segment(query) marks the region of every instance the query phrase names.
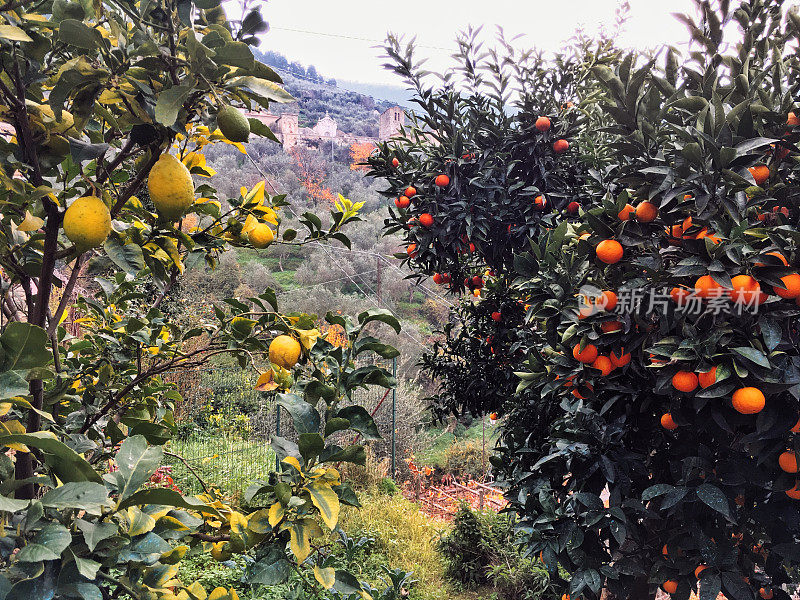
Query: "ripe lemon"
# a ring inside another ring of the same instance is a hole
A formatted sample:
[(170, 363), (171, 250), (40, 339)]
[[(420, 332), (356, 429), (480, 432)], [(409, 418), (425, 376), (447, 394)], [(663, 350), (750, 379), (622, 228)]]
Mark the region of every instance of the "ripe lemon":
[(269, 348), (269, 358), (270, 362), (285, 369), (291, 369), (298, 362), (301, 352), (301, 346), (299, 342), (293, 338), (287, 335), (280, 335), (271, 342)]
[(109, 209), (100, 198), (93, 196), (77, 198), (68, 208), (64, 214), (63, 225), (64, 231), (68, 239), (72, 242), (82, 251), (97, 247), (103, 244), (111, 230), (111, 217)]
[(175, 157), (165, 153), (159, 159), (150, 171), (148, 178), (148, 188), (150, 197), (159, 213), (168, 220), (177, 220), (194, 201), (194, 185), (189, 171), (184, 164)]
[(267, 225), (262, 223), (257, 223), (248, 233), (248, 238), (251, 244), (256, 248), (264, 248), (272, 242), (274, 238), (274, 234), (271, 228)]

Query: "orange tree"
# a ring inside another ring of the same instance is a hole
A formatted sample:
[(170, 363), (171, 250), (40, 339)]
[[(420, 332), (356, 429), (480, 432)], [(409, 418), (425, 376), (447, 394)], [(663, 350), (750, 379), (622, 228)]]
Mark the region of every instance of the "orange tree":
[[(692, 32), (692, 49), (683, 65), (668, 50), (663, 65), (628, 57), (616, 70), (594, 69), (606, 88), (605, 108), (614, 121), (616, 164), (608, 174), (603, 204), (586, 212), (578, 229), (555, 232), (517, 262), (532, 304), (528, 322), (547, 333), (531, 351), (495, 464), (511, 481), (511, 499), (533, 551), (539, 552), (553, 574), (558, 563), (570, 573), (564, 589), (573, 596), (597, 598), (603, 587), (622, 598), (651, 597), (658, 587), (680, 599), (699, 589), (700, 598), (789, 598), (780, 585), (790, 582), (787, 570), (800, 560), (796, 550), (800, 528), (796, 461), (800, 356), (797, 350), (797, 262), (798, 132), (793, 101), (797, 94), (797, 56), (791, 52), (800, 32), (798, 16), (784, 16), (780, 2), (756, 1), (713, 9), (699, 2), (700, 22), (683, 17)], [(725, 40), (738, 27), (742, 41)]]
[[(391, 375), (376, 367), (355, 368), (355, 357), (366, 352), (392, 358), (398, 351), (364, 332), (373, 322), (400, 326), (386, 311), (366, 311), (354, 321), (331, 313), (325, 318), (348, 338), (346, 348), (332, 345), (317, 332), (315, 316), (281, 311), (271, 289), (248, 299), (230, 299), (192, 327), (178, 327), (160, 308), (185, 270), (204, 263), (214, 267), (220, 253), (236, 245), (263, 249), (272, 243), (297, 244), (329, 238), (348, 243), (341, 229), (358, 218), (359, 206), (339, 196), (327, 224), (310, 212), (299, 218), (303, 234), (286, 226), (281, 214), (291, 210), (283, 197), (265, 195), (263, 182), (233, 198), (219, 198), (209, 181), (196, 186), (192, 178), (214, 175), (202, 152), (210, 142), (230, 143), (244, 153), (250, 133), (275, 138), (264, 125), (244, 119), (234, 105), (261, 105), (290, 100), (272, 69), (254, 59), (250, 46), (266, 28), (257, 6), (232, 27), (216, 1), (80, 2), (57, 0), (42, 3), (7, 2), (0, 6), (0, 117), (8, 134), (0, 142), (0, 261), (2, 281), (0, 344), (0, 598), (131, 598), (195, 600), (237, 598), (234, 589), (204, 590), (199, 583), (177, 580), (178, 564), (187, 553), (206, 550), (218, 561), (246, 551), (253, 559), (245, 575), (247, 584), (268, 585), (284, 582), (291, 573), (318, 598), (367, 593), (355, 576), (330, 561), (316, 540), (336, 526), (341, 505), (359, 503), (334, 466), (342, 461), (364, 462), (363, 447), (338, 447), (329, 436), (349, 428), (369, 439), (378, 433), (365, 409), (347, 405), (353, 390), (369, 385), (393, 386)], [(173, 412), (180, 395), (160, 377), (166, 371), (191, 367), (225, 352), (259, 373), (257, 384), (292, 415), (300, 442), (276, 438), (271, 442), (285, 468), (249, 488), (246, 508), (230, 506), (212, 487), (196, 498), (148, 483), (175, 428)], [(69, 335), (65, 322), (79, 280), (91, 279), (75, 308), (80, 336)]]
[(492, 462), (509, 485), (508, 495), (529, 550), (541, 556), (556, 583), (571, 597), (599, 598), (604, 589), (619, 598), (651, 598), (659, 587), (679, 599), (697, 590), (701, 598), (789, 598), (783, 587), (800, 558), (796, 551), (800, 527), (797, 473), (799, 356), (797, 351), (798, 243), (798, 67), (796, 51), (800, 20), (774, 0), (698, 4), (700, 22), (685, 17), (693, 42), (685, 62), (669, 49), (652, 61), (629, 55), (613, 69), (598, 65), (593, 72), (604, 89), (603, 105), (610, 123), (603, 132), (614, 159), (588, 183), (601, 193), (576, 222), (563, 223), (533, 241), (528, 252), (516, 255), (514, 288), (526, 304), (527, 354), (516, 395), (507, 402), (499, 452)]

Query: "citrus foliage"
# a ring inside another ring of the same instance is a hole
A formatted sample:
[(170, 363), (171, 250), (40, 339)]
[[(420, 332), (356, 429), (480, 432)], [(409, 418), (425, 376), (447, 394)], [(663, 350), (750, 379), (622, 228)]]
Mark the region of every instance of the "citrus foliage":
[[(249, 47), (266, 28), (257, 6), (232, 27), (218, 2), (73, 2), (59, 0), (29, 6), (14, 2), (0, 6), (0, 35), (2, 120), (14, 133), (0, 142), (0, 262), (3, 280), (3, 323), (0, 346), (0, 598), (132, 598), (200, 600), (237, 597), (233, 590), (205, 590), (196, 582), (176, 580), (179, 562), (188, 552), (207, 551), (217, 560), (245, 551), (256, 557), (247, 578), (253, 584), (281, 583), (294, 568), (313, 594), (368, 594), (352, 574), (318, 565), (314, 539), (336, 526), (341, 504), (357, 505), (357, 499), (333, 466), (342, 461), (364, 463), (363, 448), (336, 446), (329, 436), (350, 429), (366, 438), (377, 436), (375, 424), (363, 408), (348, 406), (353, 390), (369, 385), (394, 386), (390, 373), (375, 366), (355, 368), (358, 354), (396, 356), (397, 351), (364, 332), (375, 321), (399, 330), (399, 323), (385, 311), (366, 311), (354, 321), (331, 314), (326, 319), (347, 335), (347, 349), (332, 345), (318, 333), (316, 316), (280, 311), (274, 291), (214, 306), (213, 317), (181, 328), (159, 309), (186, 269), (215, 265), (221, 253), (233, 246), (267, 247), (270, 243), (301, 244), (327, 238), (350, 244), (341, 229), (358, 218), (359, 205), (339, 196), (326, 225), (315, 213), (299, 216), (304, 233), (285, 227), (283, 213), (292, 211), (284, 197), (266, 195), (264, 181), (234, 198), (219, 198), (213, 186), (192, 181), (214, 175), (202, 151), (209, 143), (229, 143), (245, 154), (245, 127), (234, 104), (247, 107), (291, 100), (274, 71), (254, 59)], [(234, 508), (203, 482), (206, 493), (191, 498), (151, 482), (175, 428), (173, 412), (180, 395), (160, 377), (164, 372), (195, 366), (218, 354), (231, 354), (242, 366), (259, 370), (258, 388), (275, 395), (302, 433), (298, 446), (278, 437), (272, 440), (285, 468), (254, 488), (251, 508)], [(77, 282), (85, 279), (72, 324), (65, 323)], [(255, 120), (247, 122), (252, 134), (275, 139), (267, 128)], [(282, 352), (273, 352), (270, 339), (282, 337)]]
[[(507, 497), (516, 511), (530, 551), (537, 554), (570, 597), (599, 598), (603, 588), (620, 598), (651, 598), (658, 587), (680, 599), (699, 589), (700, 598), (789, 598), (782, 588), (800, 559), (797, 550), (800, 511), (796, 464), (798, 419), (797, 273), (798, 123), (798, 67), (796, 51), (800, 19), (775, 0), (756, 0), (712, 7), (699, 1), (700, 22), (684, 17), (692, 35), (692, 47), (685, 59), (667, 48), (656, 59), (628, 55), (617, 65), (596, 65), (592, 69), (607, 119), (601, 156), (613, 158), (584, 181), (583, 191), (597, 199), (584, 204), (578, 217), (532, 239), (529, 250), (515, 253), (513, 290), (525, 305), (525, 361), (515, 363), (520, 379), (516, 397), (506, 402), (500, 453), (492, 462), (511, 485)], [(474, 398), (452, 394), (444, 407), (482, 408)], [(487, 376), (469, 365), (472, 355), (463, 355), (461, 374), (446, 377)], [(464, 323), (474, 329), (488, 311), (482, 309)], [(466, 222), (455, 212), (442, 218), (450, 227)], [(469, 131), (471, 123), (454, 117), (452, 129)], [(487, 378), (476, 387), (485, 390), (495, 382)], [(487, 393), (487, 411), (494, 408), (494, 395)], [(491, 286), (482, 304), (494, 302)]]

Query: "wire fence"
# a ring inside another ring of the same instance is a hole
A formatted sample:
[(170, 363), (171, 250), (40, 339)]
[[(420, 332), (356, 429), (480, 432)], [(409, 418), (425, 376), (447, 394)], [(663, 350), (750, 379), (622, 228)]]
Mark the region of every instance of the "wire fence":
[[(276, 466), (276, 456), (270, 445), (271, 436), (277, 435), (296, 442), (298, 438), (289, 413), (277, 405), (275, 393), (254, 391), (257, 376), (250, 370), (214, 367), (175, 371), (165, 374), (165, 379), (175, 384), (183, 399), (176, 408), (175, 417), (177, 432), (167, 449), (182, 458), (167, 457), (167, 464), (177, 487), (184, 493), (195, 494), (203, 491), (197, 475), (206, 483), (233, 497), (240, 497), (249, 484), (258, 479), (265, 479)], [(395, 391), (374, 387), (353, 392), (352, 404), (362, 405), (373, 416), (383, 439), (369, 444), (373, 455), (388, 462), (393, 473), (396, 461)], [(357, 441), (354, 432), (341, 432), (333, 441), (343, 446)], [(397, 367), (393, 360), (378, 364), (391, 372)], [(325, 408), (318, 406), (322, 415)]]

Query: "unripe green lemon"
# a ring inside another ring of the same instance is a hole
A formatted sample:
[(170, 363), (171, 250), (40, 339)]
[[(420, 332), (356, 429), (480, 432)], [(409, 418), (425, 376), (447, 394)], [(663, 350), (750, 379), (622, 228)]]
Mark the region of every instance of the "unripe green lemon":
[(301, 346), (299, 342), (290, 336), (286, 335), (279, 335), (270, 343), (269, 350), (269, 358), (270, 362), (285, 369), (292, 369), (299, 359), (301, 354)]
[(93, 196), (77, 198), (67, 209), (64, 215), (63, 224), (64, 231), (68, 239), (76, 245), (82, 251), (102, 245), (111, 231), (111, 217), (109, 209), (100, 198)]
[(243, 113), (234, 107), (230, 106), (225, 106), (218, 111), (217, 116), (217, 123), (221, 131), (226, 138), (233, 142), (247, 142), (250, 134), (250, 125)]
[(255, 248), (264, 248), (270, 244), (274, 239), (274, 233), (270, 227), (263, 223), (258, 223), (249, 230), (247, 234), (250, 242)]
[(159, 159), (150, 171), (148, 178), (148, 190), (152, 201), (160, 215), (169, 220), (175, 220), (182, 216), (186, 210), (194, 202), (194, 186), (190, 172), (182, 162), (172, 155), (165, 153)]

